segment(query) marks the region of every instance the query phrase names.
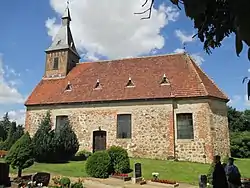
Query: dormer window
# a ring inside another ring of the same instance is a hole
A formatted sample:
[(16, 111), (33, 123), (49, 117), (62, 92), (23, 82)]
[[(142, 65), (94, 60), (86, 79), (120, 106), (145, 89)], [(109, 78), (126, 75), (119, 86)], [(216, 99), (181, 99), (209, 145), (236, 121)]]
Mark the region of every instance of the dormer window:
[(61, 40), (59, 40), (56, 45), (59, 45), (61, 42)]
[(94, 89), (101, 89), (101, 85), (99, 79), (97, 79), (96, 84)]
[(53, 61), (53, 70), (58, 70), (59, 62), (59, 58), (57, 57), (55, 57)]
[(132, 81), (132, 80), (130, 76), (129, 79), (126, 85), (126, 87), (134, 87), (135, 86), (133, 82)]
[(169, 85), (170, 84), (165, 74), (164, 74), (160, 83), (162, 85)]
[(66, 87), (65, 90), (66, 91), (71, 91), (72, 89), (72, 84), (69, 82), (68, 82)]

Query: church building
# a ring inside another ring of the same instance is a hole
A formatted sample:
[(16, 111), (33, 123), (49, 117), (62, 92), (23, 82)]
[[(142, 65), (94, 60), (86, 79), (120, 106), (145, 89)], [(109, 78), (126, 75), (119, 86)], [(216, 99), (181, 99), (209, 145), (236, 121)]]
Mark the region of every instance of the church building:
[(131, 157), (162, 159), (174, 159), (197, 162), (207, 163), (212, 161), (213, 156), (218, 154), (222, 156), (230, 155), (228, 122), (226, 105), (229, 99), (187, 53), (182, 53), (101, 61), (80, 63), (80, 57), (76, 49), (70, 28), (70, 12), (68, 8), (62, 18), (62, 25), (51, 45), (46, 51), (45, 70), (44, 75), (25, 103), (26, 109), (26, 117), (25, 128), (33, 136), (47, 110), (50, 110), (54, 129), (58, 128), (68, 118), (78, 138), (81, 148), (92, 152), (106, 149), (113, 145), (119, 145), (126, 149)]

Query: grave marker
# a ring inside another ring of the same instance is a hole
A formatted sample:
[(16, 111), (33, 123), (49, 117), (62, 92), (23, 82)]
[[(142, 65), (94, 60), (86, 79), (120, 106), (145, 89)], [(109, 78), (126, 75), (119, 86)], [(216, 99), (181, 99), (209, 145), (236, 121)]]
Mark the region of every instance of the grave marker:
[(135, 163), (134, 167), (133, 178), (132, 179), (133, 183), (137, 183), (141, 181), (142, 181), (142, 176), (141, 163)]
[(5, 163), (0, 163), (0, 185), (3, 185), (8, 186), (10, 184), (9, 171), (9, 165)]

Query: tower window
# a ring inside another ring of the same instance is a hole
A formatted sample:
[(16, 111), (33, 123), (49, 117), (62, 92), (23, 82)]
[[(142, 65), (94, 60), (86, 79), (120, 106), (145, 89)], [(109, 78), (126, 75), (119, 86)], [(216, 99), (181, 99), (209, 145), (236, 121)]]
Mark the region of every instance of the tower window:
[(59, 60), (59, 58), (57, 57), (55, 57), (53, 63), (53, 68), (54, 70), (58, 70)]

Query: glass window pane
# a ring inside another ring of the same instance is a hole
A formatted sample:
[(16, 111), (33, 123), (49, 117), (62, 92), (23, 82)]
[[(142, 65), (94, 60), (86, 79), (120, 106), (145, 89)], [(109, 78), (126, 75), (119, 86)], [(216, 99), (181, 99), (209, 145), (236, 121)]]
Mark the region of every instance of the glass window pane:
[(121, 114), (117, 116), (117, 137), (120, 138), (131, 138), (131, 115), (129, 114)]
[(191, 113), (187, 113), (185, 114), (177, 114), (177, 139), (192, 139), (194, 138), (193, 129), (193, 124), (192, 115)]

